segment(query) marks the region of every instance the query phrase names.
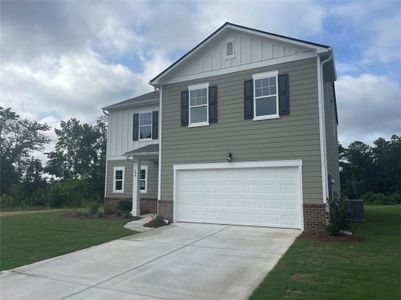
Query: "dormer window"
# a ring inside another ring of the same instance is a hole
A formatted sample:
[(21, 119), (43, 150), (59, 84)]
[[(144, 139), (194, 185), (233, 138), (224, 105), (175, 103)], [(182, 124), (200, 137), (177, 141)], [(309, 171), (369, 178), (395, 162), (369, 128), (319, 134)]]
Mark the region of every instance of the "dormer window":
[(230, 59), (234, 58), (234, 39), (230, 39), (225, 42), (225, 57), (226, 59)]

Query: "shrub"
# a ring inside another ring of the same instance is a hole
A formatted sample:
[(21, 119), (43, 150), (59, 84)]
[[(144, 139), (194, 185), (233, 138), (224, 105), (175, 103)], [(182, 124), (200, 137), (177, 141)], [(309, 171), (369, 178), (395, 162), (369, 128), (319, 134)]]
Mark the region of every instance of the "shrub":
[(160, 226), (165, 225), (165, 223), (163, 219), (160, 215), (156, 215), (153, 219), (154, 223)]
[(389, 199), (389, 202), (391, 202), (391, 204), (401, 204), (401, 195), (397, 193), (395, 193), (391, 194), (389, 197), (388, 195)]
[(112, 206), (108, 205), (106, 205), (105, 204), (104, 209), (106, 215), (111, 215), (116, 213), (116, 209)]
[(128, 219), (132, 218), (131, 212), (129, 211), (125, 211), (124, 213), (123, 211), (121, 215), (126, 219)]
[(122, 213), (126, 212), (130, 212), (132, 209), (132, 201), (129, 199), (123, 199), (118, 202), (116, 209)]
[(155, 215), (152, 220), (145, 224), (143, 225), (146, 227), (151, 227), (155, 228), (166, 225), (166, 224), (163, 219), (160, 215)]
[(347, 199), (343, 196), (339, 198), (328, 199), (328, 204), (329, 209), (328, 216), (328, 224), (326, 229), (330, 235), (338, 236), (343, 231), (350, 229), (350, 218), (348, 210), (348, 206)]
[[(90, 205), (89, 212), (91, 214), (95, 214), (97, 213), (99, 208), (99, 204), (97, 203), (93, 203)], [(104, 214), (104, 211), (103, 212)]]
[(31, 206), (36, 207), (44, 206), (48, 206), (48, 198), (46, 190), (42, 188), (39, 188), (31, 194), (27, 199)]
[(363, 198), (364, 202), (364, 203), (368, 204), (381, 205), (400, 204), (401, 202), (401, 198), (400, 194), (396, 193), (390, 194), (392, 195), (386, 195), (381, 193), (377, 193), (369, 192), (368, 193), (367, 192)]
[(77, 207), (81, 206), (84, 202), (89, 200), (92, 193), (91, 190), (91, 185), (88, 181), (82, 180), (69, 180), (55, 183), (50, 189), (48, 194), (49, 202), (50, 207)]
[(99, 218), (104, 217), (105, 213), (104, 209), (102, 208), (98, 208), (96, 214), (97, 217)]
[(89, 216), (90, 214), (89, 209), (87, 208), (81, 208), (77, 209), (77, 215), (80, 216)]
[(8, 208), (17, 206), (17, 203), (14, 197), (11, 196), (6, 194), (4, 194), (0, 196), (0, 207), (3, 208)]

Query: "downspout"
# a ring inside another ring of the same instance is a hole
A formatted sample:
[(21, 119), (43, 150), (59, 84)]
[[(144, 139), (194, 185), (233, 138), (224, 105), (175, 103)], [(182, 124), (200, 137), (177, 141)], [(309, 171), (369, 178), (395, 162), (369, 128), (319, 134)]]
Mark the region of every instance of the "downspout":
[(321, 144), (321, 153), (322, 175), (322, 183), (323, 199), (323, 203), (327, 203), (328, 191), (328, 183), (327, 160), (326, 137), (326, 128), (325, 109), (324, 92), (323, 69), (324, 65), (329, 62), (333, 59), (332, 51), (333, 50), (329, 49), (330, 53), (329, 57), (323, 61), (321, 61), (319, 56), (318, 76), (319, 75), (320, 107), (320, 112), (319, 117), (321, 128), (320, 132)]
[(109, 115), (107, 111), (103, 109), (102, 108), (102, 112), (107, 116), (107, 124), (106, 141), (106, 155), (105, 160), (106, 158), (105, 165), (105, 176), (104, 187), (104, 191), (103, 202), (107, 195), (107, 182), (108, 164), (108, 159), (107, 161), (108, 154), (109, 132)]
[(157, 203), (157, 214), (159, 214), (159, 202), (161, 199), (161, 179), (162, 155), (162, 99), (163, 87), (164, 86), (160, 85), (159, 90), (159, 153), (158, 172), (158, 184)]

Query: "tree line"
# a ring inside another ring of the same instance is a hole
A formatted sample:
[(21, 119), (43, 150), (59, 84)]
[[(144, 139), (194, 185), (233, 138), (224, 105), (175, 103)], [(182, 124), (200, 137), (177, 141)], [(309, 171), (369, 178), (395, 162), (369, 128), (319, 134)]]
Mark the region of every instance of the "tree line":
[(363, 198), (367, 203), (388, 204), (401, 203), (401, 137), (397, 135), (393, 135), (390, 140), (379, 138), (373, 142), (372, 146), (356, 141), (352, 143), (346, 148), (339, 145), (340, 174), (341, 182), (341, 192), (349, 198)]
[(46, 133), (51, 129), (48, 125), (22, 118), (9, 108), (0, 107), (0, 191), (2, 207), (34, 207), (39, 206), (62, 207), (76, 207), (103, 200), (104, 192), (106, 152), (107, 123), (104, 116), (98, 119), (95, 124), (82, 123), (74, 117), (66, 121), (61, 121), (59, 129), (54, 129), (57, 139), (54, 150), (46, 153), (47, 162), (43, 165), (41, 160), (34, 156), (39, 152), (43, 152), (50, 141)]
[[(62, 207), (77, 207), (95, 202), (102, 202), (104, 195), (107, 131), (107, 121), (105, 116), (99, 118), (94, 124), (82, 123), (74, 117), (66, 121), (61, 121), (59, 129), (54, 129), (57, 138), (54, 150), (46, 154), (47, 162), (43, 165), (41, 160), (34, 156), (39, 152), (43, 152), (46, 146), (50, 141), (46, 133), (51, 129), (48, 125), (22, 118), (9, 108), (0, 107), (0, 207), (30, 207), (39, 206)], [(379, 138), (371, 146), (358, 141), (353, 142), (346, 148), (339, 144), (339, 151), (341, 186), (342, 193), (349, 198), (363, 198), (372, 203), (401, 203), (401, 136), (393, 135), (390, 140)]]

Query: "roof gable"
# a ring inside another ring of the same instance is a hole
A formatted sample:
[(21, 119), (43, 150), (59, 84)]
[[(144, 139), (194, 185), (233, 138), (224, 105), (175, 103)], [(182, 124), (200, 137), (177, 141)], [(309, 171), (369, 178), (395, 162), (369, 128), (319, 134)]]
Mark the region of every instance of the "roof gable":
[[(289, 59), (295, 60), (313, 56), (322, 52), (327, 52), (330, 48), (329, 46), (312, 43), (237, 25), (230, 23), (226, 23), (198, 45), (160, 74), (150, 81), (150, 84), (157, 86), (161, 84), (165, 84), (221, 74), (271, 64), (279, 63)], [(226, 43), (233, 41), (233, 56), (226, 57)]]

